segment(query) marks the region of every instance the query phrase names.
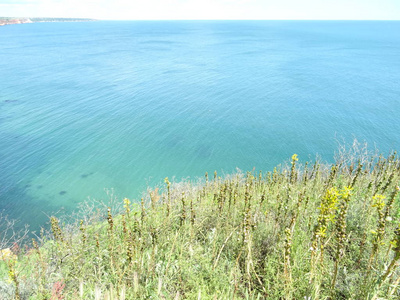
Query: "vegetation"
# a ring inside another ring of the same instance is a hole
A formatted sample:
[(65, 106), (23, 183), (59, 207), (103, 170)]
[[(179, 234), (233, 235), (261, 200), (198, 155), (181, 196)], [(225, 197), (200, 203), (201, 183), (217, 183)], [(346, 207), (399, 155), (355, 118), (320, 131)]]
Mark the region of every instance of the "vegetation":
[(400, 202), (399, 197), (400, 161), (395, 152), (388, 156), (368, 154), (364, 148), (358, 151), (341, 151), (332, 165), (318, 161), (301, 165), (296, 154), (288, 164), (265, 174), (256, 172), (238, 173), (221, 179), (216, 173), (197, 183), (186, 182), (174, 183), (165, 178), (165, 186), (149, 191), (139, 204), (124, 198), (120, 211), (112, 207), (103, 212), (90, 205), (88, 216), (73, 225), (65, 224), (55, 217), (51, 217), (51, 233), (44, 232), (24, 248), (17, 245), (8, 245), (13, 254), (4, 254), (0, 269), (0, 299), (325, 299), (400, 299)]

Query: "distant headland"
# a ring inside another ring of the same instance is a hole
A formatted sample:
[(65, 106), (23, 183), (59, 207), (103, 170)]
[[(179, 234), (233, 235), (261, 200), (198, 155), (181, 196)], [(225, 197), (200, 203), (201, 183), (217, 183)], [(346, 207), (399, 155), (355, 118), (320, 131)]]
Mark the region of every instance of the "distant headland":
[(96, 21), (98, 20), (86, 18), (24, 18), (4, 17), (0, 17), (0, 26), (12, 24), (36, 23), (39, 22), (81, 22)]

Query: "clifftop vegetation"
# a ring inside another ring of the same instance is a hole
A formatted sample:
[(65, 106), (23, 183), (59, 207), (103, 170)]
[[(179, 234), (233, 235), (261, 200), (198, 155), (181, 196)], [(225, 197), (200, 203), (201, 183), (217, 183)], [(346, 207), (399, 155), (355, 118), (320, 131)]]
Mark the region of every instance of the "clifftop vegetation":
[(50, 221), (52, 227), (24, 247), (10, 242), (3, 247), (11, 250), (2, 257), (0, 265), (0, 295), (5, 299), (324, 299), (400, 299), (400, 202), (399, 198), (400, 160), (395, 152), (386, 157), (361, 150), (340, 152), (334, 164), (325, 164), (318, 161), (302, 163), (294, 154), (289, 163), (267, 173), (257, 172), (237, 173), (221, 179), (217, 173), (207, 175), (199, 182), (171, 182), (166, 177), (164, 186), (149, 191), (139, 203), (127, 199), (121, 200), (120, 209), (110, 208), (103, 211), (87, 205), (87, 215), (70, 226), (53, 216)]

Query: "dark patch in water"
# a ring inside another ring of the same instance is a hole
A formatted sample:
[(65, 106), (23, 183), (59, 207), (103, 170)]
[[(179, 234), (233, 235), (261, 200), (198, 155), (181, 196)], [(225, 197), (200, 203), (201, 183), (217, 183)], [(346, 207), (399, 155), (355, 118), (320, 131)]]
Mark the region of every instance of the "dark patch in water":
[(64, 191), (61, 191), (60, 190), (59, 195), (64, 195), (68, 192)]
[(171, 136), (173, 137), (169, 137), (165, 144), (170, 148), (175, 148), (185, 141), (184, 140), (181, 136)]
[(203, 159), (207, 159), (211, 157), (213, 152), (213, 148), (209, 146), (205, 145), (201, 145), (203, 146), (198, 147), (195, 152), (198, 158)]
[(81, 178), (86, 178), (94, 173), (92, 171), (91, 173), (83, 174), (82, 173)]
[(25, 188), (30, 188), (31, 186), (31, 184), (27, 184), (26, 183)]
[(13, 103), (18, 102), (18, 100), (8, 99), (7, 99), (3, 101), (5, 102), (3, 103)]
[(38, 184), (37, 189), (42, 189), (43, 187), (43, 185), (39, 185)]

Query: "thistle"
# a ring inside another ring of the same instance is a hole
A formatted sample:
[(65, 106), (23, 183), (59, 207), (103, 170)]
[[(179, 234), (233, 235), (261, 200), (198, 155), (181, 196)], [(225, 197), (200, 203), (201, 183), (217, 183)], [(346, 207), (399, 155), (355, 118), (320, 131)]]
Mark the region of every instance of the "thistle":
[(193, 227), (195, 220), (196, 217), (195, 212), (193, 205), (193, 199), (191, 199), (190, 205), (191, 217), (192, 218), (190, 220)]
[(400, 187), (398, 186), (396, 186), (396, 187), (391, 194), (389, 199), (386, 205), (385, 210), (384, 217), (385, 223), (388, 218), (389, 218), (391, 211), (393, 207), (394, 201), (396, 196), (399, 192), (400, 191)]
[(392, 172), (389, 176), (389, 177), (386, 183), (382, 189), (381, 193), (384, 193), (390, 184), (391, 184), (394, 177), (394, 173), (396, 172)]
[(123, 215), (121, 216), (122, 220), (122, 224), (124, 236), (124, 238), (126, 238), (128, 233), (128, 230), (125, 218), (125, 215)]
[(292, 299), (291, 286), (292, 282), (291, 267), (291, 261), (290, 263), (291, 257), (292, 236), (292, 232), (290, 228), (286, 228), (285, 231), (284, 252), (284, 272), (285, 282), (286, 288), (285, 286), (286, 295), (286, 299)]
[(160, 197), (158, 193), (159, 188), (158, 188), (154, 189), (154, 190), (150, 192), (151, 203), (151, 207), (154, 208), (155, 208), (156, 205), (159, 200)]
[(351, 193), (352, 187), (346, 187), (341, 191), (340, 196), (342, 200), (340, 204), (339, 211), (336, 219), (335, 226), (335, 232), (337, 243), (335, 262), (334, 273), (332, 282), (331, 289), (332, 293), (335, 287), (339, 265), (341, 259), (344, 254), (344, 248), (347, 241), (346, 222), (347, 213), (348, 209), (348, 204), (350, 200)]
[(55, 240), (58, 241), (62, 242), (64, 241), (62, 231), (59, 225), (59, 221), (56, 217), (52, 217), (50, 218), (51, 228), (52, 232)]
[(15, 260), (13, 259), (7, 261), (7, 265), (9, 269), (9, 279), (14, 283), (15, 287), (15, 300), (19, 300), (21, 299), (19, 291), (19, 283), (18, 276), (17, 272), (15, 268)]
[[(383, 275), (379, 277), (375, 284), (375, 292), (372, 298), (370, 299), (374, 300), (376, 299), (379, 291), (382, 285), (383, 285), (387, 278), (388, 278), (393, 274), (395, 270), (398, 266), (398, 262), (400, 261), (400, 223), (394, 233), (395, 235), (391, 243), (393, 246), (392, 250), (394, 251), (394, 256), (386, 270), (383, 274)], [(397, 288), (395, 286), (393, 289)]]
[(325, 189), (328, 189), (331, 185), (331, 184), (333, 181), (336, 175), (338, 168), (336, 165), (332, 165), (330, 173), (327, 181), (326, 182)]
[(306, 186), (308, 181), (308, 162), (306, 162), (304, 168), (303, 181), (304, 186)]
[(98, 252), (99, 254), (100, 252), (100, 246), (99, 239), (99, 235), (98, 232), (95, 236), (96, 248)]
[(314, 281), (314, 287), (315, 299), (317, 299), (319, 294), (320, 282), (315, 280), (318, 267), (322, 267), (323, 263), (324, 251), (324, 247), (327, 235), (328, 226), (334, 221), (335, 215), (337, 209), (337, 205), (339, 193), (335, 187), (327, 190), (325, 196), (322, 198), (321, 203), (319, 208), (320, 212), (318, 218), (318, 223), (315, 225), (311, 248), (311, 262), (310, 283)]
[(130, 203), (131, 203), (129, 199), (128, 198), (124, 198), (123, 203), (124, 201), (124, 205), (123, 206), (128, 217), (129, 219), (130, 207)]
[(109, 225), (109, 229), (110, 233), (112, 233), (114, 224), (113, 219), (111, 212), (111, 208), (109, 207), (108, 206), (107, 220)]
[(383, 236), (385, 232), (385, 222), (386, 224), (385, 215), (383, 211), (383, 210), (385, 206), (385, 201), (384, 203), (385, 196), (378, 194), (373, 197), (374, 203), (371, 207), (375, 207), (378, 213), (378, 223), (377, 230), (372, 232), (374, 234), (373, 245), (373, 249), (371, 254), (370, 263), (372, 263), (375, 256), (375, 255), (378, 251), (379, 246), (382, 244)]
[(357, 168), (356, 173), (353, 179), (352, 180), (351, 185), (350, 183), (350, 188), (354, 187), (355, 184), (357, 179), (359, 176), (362, 170), (363, 165), (360, 163), (359, 163)]
[(144, 202), (143, 198), (141, 198), (141, 225), (143, 226), (146, 214)]
[(180, 220), (180, 225), (182, 226), (184, 223), (186, 219), (186, 215), (185, 200), (185, 194), (186, 193), (182, 192), (182, 199), (181, 197), (182, 208)]
[(294, 184), (293, 183), (297, 180), (296, 165), (297, 160), (298, 162), (298, 158), (297, 154), (293, 154), (291, 163), (292, 167), (291, 168), (290, 179), (290, 183)]
[(170, 212), (171, 200), (170, 183), (168, 178), (167, 176), (164, 180), (167, 186), (167, 216), (169, 216)]
[(249, 237), (251, 226), (251, 204), (250, 202), (251, 196), (249, 193), (249, 185), (248, 183), (246, 184), (245, 199), (243, 215), (243, 236), (242, 240), (244, 244), (245, 243), (249, 241)]
[(79, 228), (81, 232), (82, 236), (82, 240), (83, 244), (85, 244), (87, 240), (86, 231), (85, 229), (83, 220), (80, 221), (80, 226)]
[(131, 232), (129, 232), (129, 239), (127, 245), (127, 258), (130, 264), (133, 260), (133, 256), (134, 254), (133, 249), (133, 245), (132, 240), (133, 242), (133, 237)]

